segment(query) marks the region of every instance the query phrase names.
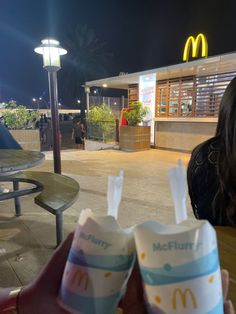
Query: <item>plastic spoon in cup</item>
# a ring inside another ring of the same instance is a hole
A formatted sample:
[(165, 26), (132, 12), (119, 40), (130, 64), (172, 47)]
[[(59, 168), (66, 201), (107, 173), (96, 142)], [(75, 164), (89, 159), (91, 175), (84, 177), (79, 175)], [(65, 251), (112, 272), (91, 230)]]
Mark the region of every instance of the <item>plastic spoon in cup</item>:
[(185, 171), (183, 167), (182, 162), (181, 160), (178, 160), (178, 166), (174, 167), (169, 170), (169, 178), (171, 190), (172, 198), (174, 203), (175, 213), (176, 222), (177, 224), (187, 219), (186, 195), (187, 191), (187, 187)]
[(113, 216), (117, 220), (119, 207), (121, 200), (123, 188), (124, 175), (124, 171), (122, 169), (119, 174), (119, 176), (109, 176), (108, 178), (108, 182), (107, 197), (108, 209), (107, 214)]

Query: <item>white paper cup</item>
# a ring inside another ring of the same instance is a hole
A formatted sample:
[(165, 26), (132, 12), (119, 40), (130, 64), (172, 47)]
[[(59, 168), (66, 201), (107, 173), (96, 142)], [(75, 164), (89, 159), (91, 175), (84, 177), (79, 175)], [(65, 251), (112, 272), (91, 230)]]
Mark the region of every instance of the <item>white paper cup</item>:
[(162, 225), (154, 221), (150, 221), (136, 227), (135, 232), (135, 240), (138, 259), (142, 276), (147, 306), (149, 313), (188, 314), (223, 314), (223, 305), (221, 281), (221, 277), (218, 256), (216, 233), (210, 224), (207, 221), (187, 220), (178, 225)]
[(58, 301), (61, 306), (72, 313), (95, 314), (115, 313), (132, 269), (135, 257), (135, 250), (132, 229), (126, 230), (121, 229), (116, 220), (110, 216), (94, 216), (90, 210), (84, 210), (80, 217), (64, 272), (60, 291)]

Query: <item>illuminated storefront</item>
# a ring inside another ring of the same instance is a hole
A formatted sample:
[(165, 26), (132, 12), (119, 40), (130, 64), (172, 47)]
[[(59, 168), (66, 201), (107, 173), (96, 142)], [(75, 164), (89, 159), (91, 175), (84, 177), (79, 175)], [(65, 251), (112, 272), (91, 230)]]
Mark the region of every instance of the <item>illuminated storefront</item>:
[[(154, 146), (167, 149), (190, 151), (199, 143), (209, 138), (214, 135), (219, 109), (221, 99), (226, 87), (236, 74), (236, 53), (230, 53), (218, 56), (206, 57), (195, 60), (192, 59), (200, 56), (207, 56), (207, 42), (201, 33), (195, 38), (191, 36), (186, 43), (184, 50), (183, 59), (188, 60), (191, 56), (192, 61), (185, 62), (175, 65), (114, 77), (89, 82), (85, 82), (87, 86), (101, 86), (104, 84), (111, 88), (128, 89), (128, 103), (140, 99), (139, 87), (140, 83), (140, 77), (145, 76), (155, 75), (156, 79), (155, 101), (154, 110)], [(203, 48), (199, 53), (199, 47)]]

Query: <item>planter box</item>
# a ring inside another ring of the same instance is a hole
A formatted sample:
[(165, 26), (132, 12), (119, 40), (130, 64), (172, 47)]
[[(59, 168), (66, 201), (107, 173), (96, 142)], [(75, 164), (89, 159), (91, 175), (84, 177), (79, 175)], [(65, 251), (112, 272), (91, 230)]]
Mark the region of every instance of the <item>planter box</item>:
[(146, 150), (150, 149), (150, 126), (133, 126), (123, 125), (121, 126), (120, 127), (120, 132), (119, 145), (121, 150), (128, 151), (139, 151)]
[(34, 130), (30, 129), (28, 130), (10, 130), (10, 132), (16, 141), (20, 144), (23, 149), (36, 151), (40, 151), (40, 139), (39, 130), (37, 129)]

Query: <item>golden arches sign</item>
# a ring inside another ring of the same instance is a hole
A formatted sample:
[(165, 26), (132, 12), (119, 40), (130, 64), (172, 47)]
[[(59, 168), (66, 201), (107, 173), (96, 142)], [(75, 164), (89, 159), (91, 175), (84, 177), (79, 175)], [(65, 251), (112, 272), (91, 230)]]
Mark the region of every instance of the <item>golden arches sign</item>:
[(191, 289), (188, 289), (182, 290), (179, 288), (178, 288), (174, 290), (172, 300), (172, 307), (175, 311), (177, 308), (177, 298), (178, 294), (180, 297), (181, 303), (182, 301), (182, 305), (185, 309), (187, 306), (187, 297), (189, 294), (190, 299), (192, 302), (192, 307), (196, 309), (197, 308), (197, 304), (196, 299), (194, 295), (194, 294)]
[(200, 43), (202, 43), (201, 52), (201, 57), (206, 57), (208, 54), (208, 45), (206, 36), (204, 34), (200, 33), (195, 39), (193, 36), (189, 36), (185, 44), (183, 56), (183, 61), (188, 61), (191, 47), (192, 49), (192, 57), (194, 58), (198, 57)]

